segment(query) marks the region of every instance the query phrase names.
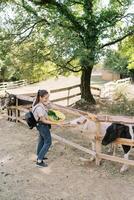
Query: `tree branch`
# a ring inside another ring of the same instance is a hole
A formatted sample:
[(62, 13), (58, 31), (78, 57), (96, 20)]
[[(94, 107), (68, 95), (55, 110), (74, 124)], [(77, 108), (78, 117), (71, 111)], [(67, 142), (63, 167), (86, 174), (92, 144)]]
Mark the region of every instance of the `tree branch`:
[(121, 41), (127, 37), (133, 35), (134, 33), (134, 31), (130, 31), (132, 32), (129, 32), (125, 35), (121, 37), (116, 39), (116, 40), (109, 42), (99, 47), (101, 48), (98, 49), (101, 49), (107, 46), (109, 46)]
[[(25, 35), (27, 36), (21, 38), (21, 39), (22, 40), (17, 43), (20, 44), (24, 42), (32, 33), (34, 29), (34, 26), (33, 26), (28, 34), (29, 35)], [(20, 35), (21, 35), (21, 34), (20, 33)]]
[(69, 63), (75, 58), (73, 57), (64, 64), (63, 65), (55, 62), (57, 60), (50, 60), (53, 62), (62, 69), (64, 69), (62, 70), (66, 69), (72, 72), (76, 73), (81, 71), (81, 68), (77, 70), (73, 69), (66, 65), (69, 65), (74, 68), (78, 68), (73, 66)]
[(79, 70), (75, 70), (71, 68), (70, 68), (66, 65), (69, 65), (74, 68), (78, 68), (76, 67), (75, 67), (69, 63), (75, 58), (73, 56), (71, 59), (66, 62), (63, 66), (59, 65), (59, 66), (63, 67), (68, 70), (72, 72), (80, 72), (81, 71), (81, 67)]
[[(101, 30), (104, 30), (110, 27), (113, 27), (113, 22), (115, 24), (122, 19), (120, 18), (117, 19), (117, 17), (113, 18), (107, 22), (109, 23), (105, 25), (105, 23), (104, 26), (100, 26)], [(103, 24), (103, 23), (99, 23), (99, 25)], [(115, 21), (115, 19), (116, 19), (116, 20)]]
[(122, 6), (124, 6), (123, 3), (119, 0), (116, 1)]
[(40, 20), (38, 21), (37, 21), (31, 26), (27, 28), (21, 32), (19, 33), (10, 34), (7, 36), (20, 36), (24, 34), (28, 31), (29, 31), (28, 36), (27, 34), (24, 38), (23, 36), (22, 39), (19, 43), (21, 43), (27, 39), (32, 33), (36, 25), (42, 22), (44, 22), (44, 20)]
[[(128, 18), (126, 17), (131, 17), (132, 15), (132, 13), (129, 13), (125, 15), (121, 15), (117, 17), (117, 16), (112, 17), (114, 18), (109, 19), (108, 24), (109, 25), (105, 25), (101, 27), (101, 30), (104, 30), (108, 28), (113, 26), (114, 25), (118, 22), (122, 20), (123, 19)], [(101, 24), (101, 23), (100, 22), (100, 24)], [(102, 24), (103, 24), (103, 23), (102, 22)]]
[(71, 6), (76, 4), (81, 5), (83, 5), (83, 3), (78, 1), (69, 2), (71, 3)]
[(63, 5), (64, 4), (57, 2), (59, 1), (53, 0), (40, 0), (40, 2), (35, 0), (28, 0), (34, 3), (35, 5), (39, 5), (42, 6), (48, 4), (50, 4), (56, 7), (59, 13), (63, 15), (65, 17), (66, 17), (67, 20), (71, 22), (75, 29), (75, 32), (85, 32), (86, 30), (78, 21), (78, 19), (72, 14), (71, 10), (69, 10), (67, 6)]
[(93, 4), (93, 0), (84, 0), (84, 9), (86, 14), (91, 15), (92, 14)]
[(20, 0), (22, 1), (22, 5), (24, 9), (31, 13), (37, 17), (38, 17), (37, 13), (36, 12), (30, 5), (26, 5), (24, 0)]
[(75, 73), (82, 71), (80, 70), (82, 69), (76, 70), (75, 70), (66, 66), (66, 65), (63, 66), (59, 64), (56, 64), (61, 68), (63, 68)]

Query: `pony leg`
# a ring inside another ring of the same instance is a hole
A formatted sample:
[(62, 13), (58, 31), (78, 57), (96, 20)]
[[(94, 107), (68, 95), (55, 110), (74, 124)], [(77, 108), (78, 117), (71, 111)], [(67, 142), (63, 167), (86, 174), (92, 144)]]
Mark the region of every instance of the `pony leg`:
[[(95, 151), (95, 143), (92, 139), (91, 144), (92, 150)], [(94, 161), (95, 160), (95, 156), (93, 155), (91, 155), (90, 161)]]
[[(128, 170), (128, 165), (127, 164), (123, 164), (123, 165), (120, 170), (120, 173), (122, 173)], [(128, 151), (125, 155), (124, 153), (124, 158), (127, 160), (129, 160), (129, 155), (130, 151)]]

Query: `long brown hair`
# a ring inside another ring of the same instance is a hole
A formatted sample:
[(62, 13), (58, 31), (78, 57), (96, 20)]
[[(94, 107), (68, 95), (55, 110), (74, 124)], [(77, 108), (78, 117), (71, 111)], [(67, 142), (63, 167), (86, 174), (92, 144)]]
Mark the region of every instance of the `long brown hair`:
[(39, 103), (40, 97), (43, 97), (49, 94), (47, 90), (38, 90), (37, 94), (36, 99), (33, 105), (34, 106)]

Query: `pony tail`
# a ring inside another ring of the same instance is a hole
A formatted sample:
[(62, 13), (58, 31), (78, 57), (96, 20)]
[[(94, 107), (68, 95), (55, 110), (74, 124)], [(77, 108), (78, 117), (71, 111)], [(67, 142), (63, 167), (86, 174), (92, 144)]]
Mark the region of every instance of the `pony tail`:
[(36, 99), (33, 104), (33, 106), (34, 106), (39, 103), (40, 99), (40, 97), (43, 97), (48, 94), (48, 91), (46, 90), (38, 90), (37, 94)]
[(33, 106), (34, 106), (39, 103), (40, 90), (38, 90), (36, 98), (34, 104), (33, 102)]

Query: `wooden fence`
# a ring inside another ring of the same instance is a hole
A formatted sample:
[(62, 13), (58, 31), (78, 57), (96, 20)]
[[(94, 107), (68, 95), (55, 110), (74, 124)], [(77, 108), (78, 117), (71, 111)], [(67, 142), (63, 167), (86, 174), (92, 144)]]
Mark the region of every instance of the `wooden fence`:
[[(68, 106), (72, 105), (70, 103), (70, 99), (71, 99), (73, 98), (81, 95), (81, 92), (80, 91), (74, 94), (75, 93), (71, 94), (71, 90), (75, 89), (76, 87), (77, 89), (80, 88), (80, 84), (78, 85), (71, 86), (69, 87), (63, 88), (52, 90), (50, 92), (51, 94), (56, 93), (62, 92), (63, 91), (67, 91), (67, 96), (58, 98), (56, 99), (52, 99), (52, 102), (55, 102), (53, 103), (65, 100), (67, 100), (67, 106)], [(95, 87), (91, 86), (91, 90), (93, 94), (94, 97), (98, 97), (100, 96), (100, 92), (101, 92), (100, 88)]]
[[(77, 85), (66, 87), (63, 88), (50, 90), (50, 94), (53, 94), (51, 95), (52, 97), (54, 93), (55, 94), (57, 94), (58, 98), (55, 98), (55, 97), (51, 99), (51, 102), (55, 103), (57, 102), (66, 101), (66, 106), (70, 106), (74, 103), (70, 103), (70, 99), (72, 99), (81, 95), (80, 88), (80, 84), (77, 84)], [(91, 86), (91, 90), (93, 95), (95, 98), (99, 98), (100, 97), (101, 89), (97, 87)], [(25, 95), (33, 97), (36, 96), (36, 93), (29, 93), (27, 94), (22, 94)], [(65, 93), (64, 96), (60, 94), (62, 93), (60, 92), (64, 92)], [(72, 91), (75, 89), (77, 89), (77, 91)], [(61, 96), (63, 97), (58, 97)]]
[[(91, 155), (94, 155), (96, 158), (96, 164), (99, 165), (102, 158), (103, 159), (108, 160), (134, 166), (134, 161), (132, 160), (127, 160), (123, 158), (117, 156), (113, 156), (102, 153), (101, 146), (101, 142), (102, 136), (100, 133), (100, 122), (113, 122), (127, 124), (134, 124), (134, 117), (118, 116), (113, 116), (105, 115), (107, 116), (101, 115), (97, 115), (97, 120), (95, 121), (97, 129), (96, 135), (94, 135), (94, 137), (96, 145), (95, 151), (88, 149), (80, 145), (70, 141), (62, 137), (52, 134), (52, 137), (64, 143), (72, 146)], [(16, 116), (8, 116), (10, 120), (11, 119), (15, 119), (17, 123), (18, 122), (23, 122), (21, 123), (26, 124), (25, 120), (23, 118), (20, 114), (20, 112), (26, 113), (30, 108), (28, 104), (28, 106), (18, 106), (18, 100), (21, 99), (31, 101), (32, 104), (33, 98), (34, 97), (30, 97), (21, 95), (17, 95), (17, 97), (16, 106), (11, 106), (13, 107), (8, 108), (8, 110), (15, 110), (16, 112)], [(55, 104), (53, 105), (57, 107), (57, 109), (67, 113), (72, 114), (75, 116), (80, 116), (82, 115), (90, 119), (89, 114), (89, 113), (84, 111), (57, 105)], [(133, 141), (129, 139), (118, 139), (113, 143), (118, 144), (132, 146), (134, 146), (134, 141)], [(88, 138), (91, 139), (91, 137), (92, 137), (88, 131), (87, 132)]]
[(132, 80), (131, 80), (130, 76), (129, 78), (120, 79), (115, 82), (118, 84), (130, 84)]
[(108, 98), (106, 99), (110, 99), (112, 98), (114, 93), (116, 93), (114, 92), (120, 88), (118, 87), (122, 88), (122, 91), (125, 90), (126, 87), (130, 84), (131, 84), (131, 78), (123, 78), (125, 79), (120, 79), (116, 81), (111, 81), (107, 83), (106, 82), (102, 88), (101, 92), (100, 97), (105, 99)]
[(1, 82), (0, 85), (0, 91), (2, 91), (8, 89), (12, 89), (18, 87), (27, 85), (27, 84), (26, 80), (18, 80), (20, 81), (6, 82)]

